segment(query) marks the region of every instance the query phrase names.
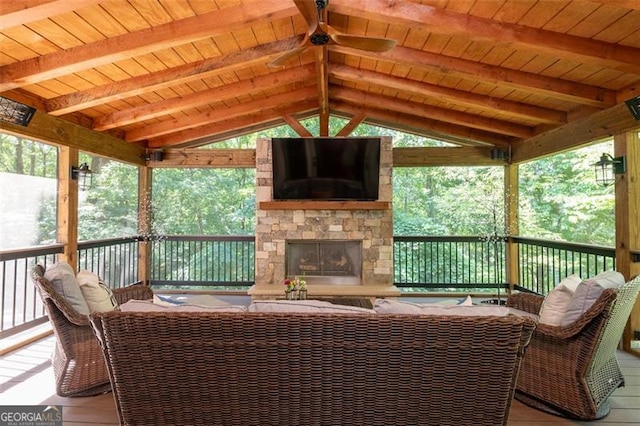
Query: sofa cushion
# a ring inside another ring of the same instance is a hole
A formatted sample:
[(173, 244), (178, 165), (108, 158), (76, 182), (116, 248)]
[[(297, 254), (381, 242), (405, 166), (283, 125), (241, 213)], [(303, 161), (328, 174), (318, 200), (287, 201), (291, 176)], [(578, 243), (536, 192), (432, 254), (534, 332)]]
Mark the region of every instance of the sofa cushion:
[(555, 288), (551, 290), (547, 296), (546, 296), (540, 311), (539, 323), (555, 326), (560, 325), (567, 311), (577, 287), (581, 283), (581, 279), (578, 275), (572, 274), (558, 283)]
[(117, 301), (113, 294), (112, 290), (93, 272), (86, 270), (80, 270), (77, 275), (76, 278), (83, 296), (88, 306), (91, 313), (96, 312), (104, 312), (114, 310), (118, 305)]
[(580, 283), (577, 287), (561, 323), (562, 327), (573, 323), (596, 302), (605, 289), (612, 288), (617, 288), (625, 284), (625, 280), (623, 275), (616, 271), (606, 271)]
[(294, 301), (284, 300), (258, 300), (249, 305), (248, 312), (276, 312), (299, 313), (341, 313), (364, 314), (375, 314), (375, 310), (354, 306), (336, 305), (327, 301), (313, 300)]
[(443, 305), (435, 303), (418, 303), (406, 302), (388, 299), (377, 299), (374, 304), (374, 309), (377, 313), (390, 314), (408, 314), (458, 316), (505, 316), (509, 314), (510, 310), (503, 306), (481, 305), (474, 305), (470, 306), (462, 305)]
[(124, 312), (246, 312), (247, 310), (246, 306), (238, 305), (210, 306), (205, 306), (190, 304), (182, 304), (170, 306), (163, 304), (159, 304), (153, 303), (153, 300), (130, 300), (125, 303), (120, 305), (120, 310)]
[(153, 302), (157, 304), (163, 304), (167, 306), (172, 306), (186, 304), (204, 306), (227, 306), (231, 304), (222, 300), (214, 296), (206, 294), (186, 295), (185, 294), (171, 295), (154, 294)]
[(44, 272), (44, 278), (50, 282), (57, 293), (68, 301), (73, 308), (79, 313), (83, 315), (89, 315), (90, 311), (89, 307), (83, 295), (73, 270), (68, 263), (61, 261), (53, 264)]

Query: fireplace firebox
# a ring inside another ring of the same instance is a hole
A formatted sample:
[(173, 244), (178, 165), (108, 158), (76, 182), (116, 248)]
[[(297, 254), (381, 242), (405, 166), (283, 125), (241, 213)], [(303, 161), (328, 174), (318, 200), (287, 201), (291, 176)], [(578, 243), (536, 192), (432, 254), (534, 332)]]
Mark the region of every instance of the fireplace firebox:
[(340, 240), (291, 240), (286, 242), (285, 256), (286, 260), (286, 275), (290, 277), (305, 275), (308, 284), (313, 285), (314, 283), (348, 285), (359, 285), (362, 281), (362, 241)]

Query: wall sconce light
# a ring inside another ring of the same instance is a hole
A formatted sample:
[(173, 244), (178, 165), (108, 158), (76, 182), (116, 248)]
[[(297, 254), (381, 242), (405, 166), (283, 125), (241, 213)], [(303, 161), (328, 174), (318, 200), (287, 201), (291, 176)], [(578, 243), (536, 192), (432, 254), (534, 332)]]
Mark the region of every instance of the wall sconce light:
[(504, 150), (496, 147), (491, 150), (491, 159), (494, 160), (500, 160), (509, 161), (510, 159), (510, 152), (506, 150)]
[(71, 178), (78, 181), (78, 189), (83, 191), (89, 189), (92, 184), (93, 173), (90, 169), (87, 163), (83, 163), (78, 167), (72, 166), (71, 173)]
[(622, 156), (613, 158), (610, 154), (603, 153), (600, 160), (593, 164), (596, 177), (596, 182), (604, 186), (608, 186), (615, 183), (615, 175), (627, 172), (626, 171), (626, 157)]
[(625, 101), (626, 104), (628, 108), (635, 120), (640, 121), (640, 95)]
[(154, 161), (158, 162), (163, 161), (163, 151), (159, 150), (158, 151), (148, 152), (143, 155), (143, 159), (146, 161)]
[(27, 105), (0, 96), (0, 121), (20, 125), (26, 127), (34, 116), (36, 109)]

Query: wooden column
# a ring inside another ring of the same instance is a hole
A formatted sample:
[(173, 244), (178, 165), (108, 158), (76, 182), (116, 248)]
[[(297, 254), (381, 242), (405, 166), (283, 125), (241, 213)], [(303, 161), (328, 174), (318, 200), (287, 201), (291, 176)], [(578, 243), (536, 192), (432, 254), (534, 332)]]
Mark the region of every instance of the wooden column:
[[(505, 216), (507, 235), (511, 236), (515, 236), (519, 235), (519, 167), (516, 163), (505, 166), (504, 171), (505, 210)], [(514, 286), (519, 282), (518, 245), (510, 240), (507, 245), (506, 260), (506, 268), (507, 278), (509, 285), (509, 292), (512, 292)]]
[[(614, 156), (626, 156), (626, 164), (627, 170), (625, 174), (617, 176), (615, 191), (616, 241), (616, 269), (624, 275), (627, 280), (640, 273), (640, 262), (633, 262), (631, 251), (640, 249), (640, 138), (637, 131), (614, 136)], [(624, 333), (623, 340), (624, 350), (633, 352), (640, 355), (640, 350), (631, 350), (630, 345), (634, 330), (640, 330), (640, 299), (637, 299)]]
[[(152, 204), (152, 169), (145, 166), (139, 166), (138, 171), (138, 235), (149, 238), (152, 234), (152, 214), (151, 210)], [(138, 242), (138, 280), (148, 285), (150, 284), (151, 273), (150, 268), (151, 251), (152, 243), (146, 239)]]
[(64, 146), (59, 146), (58, 173), (57, 225), (57, 239), (59, 243), (64, 245), (64, 252), (58, 256), (58, 260), (65, 261), (75, 270), (77, 270), (78, 224), (78, 187), (77, 180), (71, 179), (71, 166), (78, 166), (78, 161), (79, 153), (78, 149)]

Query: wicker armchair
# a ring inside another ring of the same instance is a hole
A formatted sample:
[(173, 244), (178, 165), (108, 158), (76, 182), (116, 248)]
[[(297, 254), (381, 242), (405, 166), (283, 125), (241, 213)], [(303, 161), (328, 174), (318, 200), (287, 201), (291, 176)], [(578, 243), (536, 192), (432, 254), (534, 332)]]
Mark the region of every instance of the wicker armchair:
[[(88, 396), (109, 392), (111, 388), (109, 375), (101, 348), (90, 324), (89, 317), (78, 313), (68, 302), (55, 291), (52, 285), (44, 276), (44, 268), (37, 264), (32, 271), (32, 278), (41, 296), (56, 338), (56, 343), (52, 357), (52, 361), (56, 383), (56, 393), (61, 396)], [(149, 299), (153, 298), (153, 291), (147, 286), (139, 284), (112, 290), (119, 304), (131, 299)]]
[[(517, 385), (515, 398), (530, 406), (559, 416), (587, 420), (594, 420), (606, 416), (610, 410), (608, 398), (619, 387), (624, 386), (624, 380), (616, 356), (616, 352), (624, 328), (635, 302), (640, 286), (640, 276), (619, 288), (605, 290), (593, 306), (580, 317), (574, 324), (562, 327), (539, 324), (533, 335), (531, 343), (523, 359)], [(541, 296), (521, 293), (510, 296), (508, 306), (534, 313), (539, 312), (543, 301)]]

